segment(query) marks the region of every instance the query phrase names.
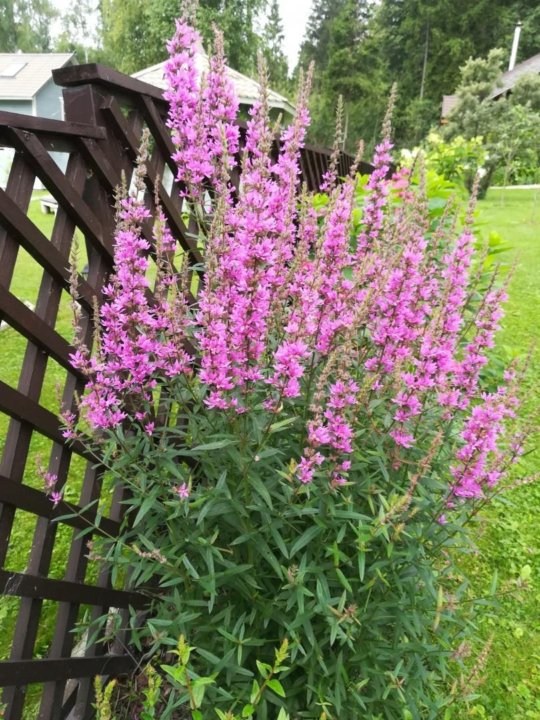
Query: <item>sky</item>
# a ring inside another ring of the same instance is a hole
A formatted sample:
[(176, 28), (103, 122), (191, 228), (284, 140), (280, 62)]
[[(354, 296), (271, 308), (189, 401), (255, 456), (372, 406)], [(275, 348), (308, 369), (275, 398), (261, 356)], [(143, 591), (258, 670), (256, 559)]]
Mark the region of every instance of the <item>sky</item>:
[[(294, 69), (297, 62), (299, 49), (304, 33), (310, 9), (312, 4), (312, 0), (279, 0), (280, 11), (283, 23), (285, 39), (284, 46), (284, 50), (288, 60), (290, 70)], [(73, 4), (73, 0), (52, 0), (54, 5), (62, 12), (69, 8)]]
[(285, 38), (284, 49), (291, 70), (295, 67), (298, 59), (298, 54), (312, 3), (312, 0), (279, 0), (280, 11), (283, 22)]

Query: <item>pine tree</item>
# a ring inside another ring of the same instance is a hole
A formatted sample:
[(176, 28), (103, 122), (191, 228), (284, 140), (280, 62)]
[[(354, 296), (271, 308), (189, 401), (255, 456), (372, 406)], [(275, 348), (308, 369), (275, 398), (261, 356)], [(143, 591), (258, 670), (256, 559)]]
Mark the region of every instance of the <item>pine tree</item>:
[(328, 146), (332, 142), (336, 104), (339, 96), (343, 96), (346, 134), (345, 141), (347, 149), (353, 151), (358, 140), (362, 137), (368, 145), (372, 145), (382, 118), (387, 100), (388, 89), (372, 29), (373, 4), (367, 0), (317, 0), (312, 11), (301, 52), (300, 63), (315, 60), (315, 87), (312, 108), (313, 123), (310, 136), (313, 142)]
[(272, 0), (262, 35), (262, 39), (263, 53), (265, 57), (268, 70), (270, 86), (278, 90), (288, 90), (287, 84), (288, 68), (287, 60), (283, 51), (283, 43), (284, 39), (283, 28), (277, 0)]

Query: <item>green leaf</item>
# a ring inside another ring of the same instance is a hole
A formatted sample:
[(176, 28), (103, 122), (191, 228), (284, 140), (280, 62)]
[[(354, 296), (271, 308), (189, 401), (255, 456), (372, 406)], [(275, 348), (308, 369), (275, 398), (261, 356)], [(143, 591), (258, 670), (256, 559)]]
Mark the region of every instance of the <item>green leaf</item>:
[(156, 502), (156, 498), (152, 495), (145, 498), (133, 522), (133, 527), (135, 527), (144, 517)]
[(353, 591), (351, 586), (349, 582), (343, 573), (339, 568), (336, 568), (335, 571), (338, 578), (341, 584), (348, 592), (352, 593)]
[(291, 548), (290, 553), (291, 558), (300, 550), (310, 543), (314, 538), (322, 532), (322, 528), (317, 525), (313, 525), (313, 526), (307, 529), (294, 543)]
[(201, 706), (204, 696), (207, 687), (203, 684), (199, 684), (195, 681), (192, 687), (192, 695), (193, 701), (197, 708)]
[(256, 660), (256, 664), (260, 674), (264, 679), (268, 678), (272, 670), (272, 668), (269, 664), (263, 663), (258, 660)]
[(285, 693), (284, 689), (279, 680), (278, 680), (274, 678), (270, 680), (269, 680), (267, 684), (268, 687), (272, 690), (278, 695), (283, 698), (285, 697)]
[(297, 417), (293, 416), (277, 422), (272, 424), (270, 427), (270, 434), (278, 432), (288, 427), (296, 421)]
[(237, 441), (233, 439), (223, 439), (220, 440), (204, 444), (191, 448), (190, 452), (195, 453), (205, 452), (212, 450), (221, 449), (237, 443)]
[(271, 510), (273, 507), (271, 496), (262, 480), (258, 476), (254, 475), (250, 478), (251, 485), (256, 492)]
[(241, 715), (242, 718), (251, 718), (255, 710), (254, 706), (252, 704), (248, 704), (243, 707)]
[(365, 572), (365, 567), (366, 555), (365, 551), (359, 551), (358, 556), (358, 566), (359, 578), (362, 582), (364, 580)]
[(258, 682), (255, 680), (253, 680), (252, 688), (250, 698), (250, 702), (253, 703), (256, 701), (260, 688)]

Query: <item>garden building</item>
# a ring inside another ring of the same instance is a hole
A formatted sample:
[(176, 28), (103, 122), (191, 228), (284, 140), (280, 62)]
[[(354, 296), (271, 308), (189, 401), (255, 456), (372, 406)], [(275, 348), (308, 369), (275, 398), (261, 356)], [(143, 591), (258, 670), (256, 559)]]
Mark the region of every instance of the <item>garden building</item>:
[[(241, 114), (246, 116), (248, 110), (260, 96), (260, 87), (257, 81), (227, 66), (227, 74), (234, 86), (240, 105)], [(134, 73), (133, 77), (150, 84), (165, 89), (164, 70), (165, 61)], [(275, 91), (269, 89), (269, 104), (275, 115), (282, 114), (292, 116), (295, 112), (295, 106), (284, 96)], [(196, 55), (196, 66), (201, 75), (208, 72), (209, 67), (208, 58), (202, 47)]]

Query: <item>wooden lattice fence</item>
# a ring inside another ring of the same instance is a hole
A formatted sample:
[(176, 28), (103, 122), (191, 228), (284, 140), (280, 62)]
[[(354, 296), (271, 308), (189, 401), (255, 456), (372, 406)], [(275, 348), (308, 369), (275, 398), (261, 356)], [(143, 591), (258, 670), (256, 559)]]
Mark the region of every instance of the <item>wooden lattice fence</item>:
[[(59, 409), (73, 406), (73, 396), (83, 390), (84, 378), (70, 365), (70, 334), (68, 314), (69, 260), (74, 238), (80, 238), (86, 266), (79, 279), (80, 302), (90, 343), (94, 297), (101, 300), (101, 289), (112, 268), (114, 220), (114, 192), (124, 173), (129, 183), (143, 128), (150, 130), (152, 153), (147, 176), (147, 202), (152, 205), (156, 187), (171, 229), (194, 262), (200, 262), (200, 255), (182, 219), (182, 201), (173, 182), (172, 145), (165, 123), (167, 107), (160, 90), (102, 66), (92, 64), (66, 68), (54, 72), (55, 83), (63, 87), (65, 122), (0, 112), (0, 145), (15, 150), (6, 188), (0, 190), (0, 320), (6, 323), (0, 337), (0, 431), (6, 438), (0, 441), (0, 610), (1, 641), (0, 674), (6, 720), (37, 717), (41, 720), (91, 718), (92, 680), (95, 675), (119, 675), (133, 668), (127, 637), (120, 637), (108, 647), (81, 641), (73, 631), (82, 618), (98, 617), (112, 609), (126, 613), (128, 607), (144, 608), (144, 597), (113, 585), (109, 573), (88, 558), (87, 544), (92, 535), (80, 533), (94, 523), (98, 506), (80, 516), (56, 520), (73, 511), (63, 501), (54, 509), (35, 473), (38, 454), (45, 468), (56, 476), (72, 506), (84, 507), (100, 499), (99, 532), (115, 536), (122, 516), (122, 492), (117, 489), (112, 496), (99, 468), (81, 446), (65, 444), (58, 418)], [(329, 153), (306, 148), (302, 156), (303, 179), (310, 189), (316, 189), (328, 165)], [(35, 224), (37, 178), (59, 204), (48, 235)], [(35, 300), (31, 304), (19, 288), (32, 286)], [(352, 158), (343, 154), (340, 171), (345, 175)], [(52, 386), (60, 383), (58, 400)], [(157, 182), (169, 174), (170, 184)]]

